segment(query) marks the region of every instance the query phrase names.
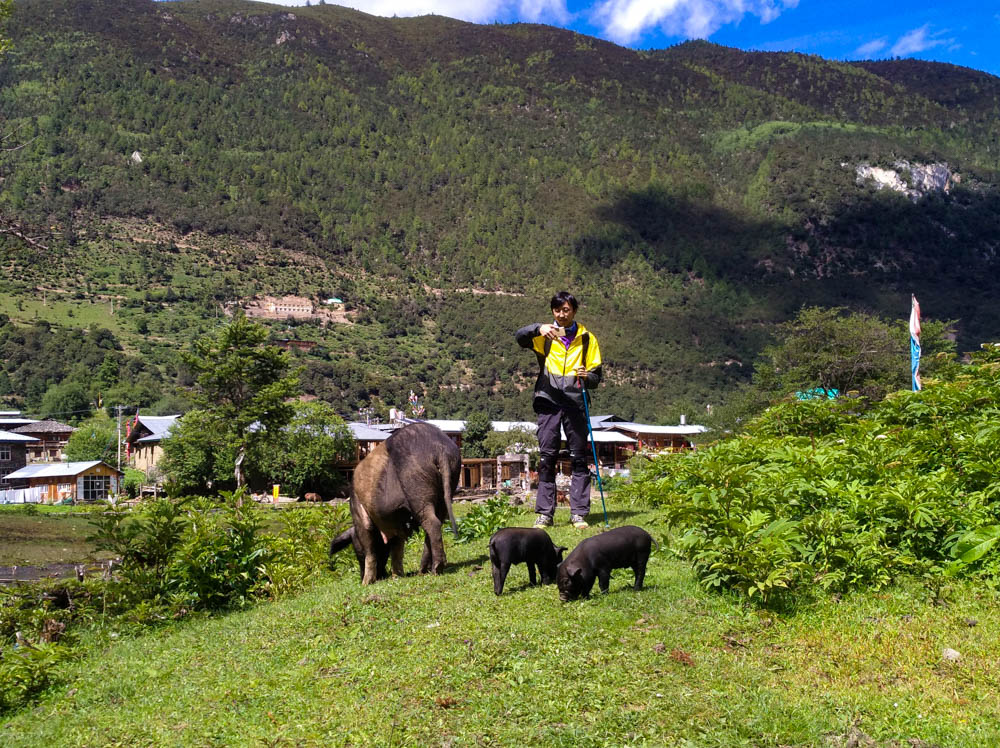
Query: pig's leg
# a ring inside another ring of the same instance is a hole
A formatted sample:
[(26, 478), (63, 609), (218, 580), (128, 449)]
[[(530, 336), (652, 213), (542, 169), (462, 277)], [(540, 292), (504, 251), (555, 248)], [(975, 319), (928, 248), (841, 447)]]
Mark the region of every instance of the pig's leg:
[(431, 570), (432, 552), (429, 535), (425, 532), (425, 542), (421, 557), (420, 567), (419, 569), (421, 574), (427, 573)]
[(531, 586), (536, 586), (536, 576), (535, 563), (530, 560), (526, 561), (529, 575), (529, 582)]
[(606, 594), (609, 590), (610, 578), (611, 574), (610, 569), (602, 569), (597, 572), (598, 583), (601, 592)]
[[(436, 574), (442, 573), (446, 563), (445, 553), (443, 545), (441, 520), (437, 517), (433, 505), (426, 505), (420, 514), (420, 523), (425, 533), (425, 540), (424, 561), (430, 553), (430, 566), (425, 571)], [(422, 559), (422, 570), (425, 565)]]
[(493, 562), (492, 569), (494, 584), (494, 591), (497, 596), (501, 595), (504, 587), (506, 577), (509, 571), (510, 563), (506, 561), (502, 561), (499, 565)]
[(403, 566), (403, 558), (405, 545), (404, 538), (396, 537), (389, 542), (389, 549), (390, 553), (392, 576), (401, 577), (404, 575)]
[(643, 588), (644, 577), (648, 559), (644, 558), (638, 560), (633, 566), (633, 568), (635, 575), (635, 581), (634, 588), (637, 592)]

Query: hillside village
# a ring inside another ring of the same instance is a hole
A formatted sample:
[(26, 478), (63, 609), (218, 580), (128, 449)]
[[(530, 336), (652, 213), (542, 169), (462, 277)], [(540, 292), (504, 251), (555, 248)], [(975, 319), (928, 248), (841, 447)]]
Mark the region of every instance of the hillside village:
[[(151, 495), (164, 492), (164, 477), (159, 465), (163, 454), (162, 444), (182, 415), (148, 416), (139, 414), (126, 417), (121, 445), (108, 445), (107, 458), (83, 462), (68, 462), (63, 452), (75, 428), (55, 421), (31, 419), (14, 410), (0, 413), (0, 504), (73, 503), (123, 497), (125, 468), (140, 472), (144, 478), (139, 493)], [(601, 475), (626, 473), (628, 462), (634, 456), (680, 452), (693, 448), (691, 438), (706, 431), (704, 426), (686, 423), (683, 416), (679, 425), (663, 426), (631, 422), (614, 415), (598, 415), (590, 419)], [(504, 487), (523, 494), (529, 492), (533, 477), (527, 454), (500, 454), (482, 458), (465, 458), (458, 487), (472, 491), (499, 491)], [(394, 431), (419, 419), (406, 416), (402, 410), (392, 409), (390, 422), (354, 421), (347, 423), (355, 443), (355, 457), (329, 466), (342, 475), (346, 487), (358, 462)], [(425, 419), (445, 433), (461, 448), (466, 421), (458, 419)], [(537, 426), (532, 422), (491, 421), (492, 431), (503, 432), (519, 429), (531, 434)], [(568, 458), (560, 466), (568, 476)]]

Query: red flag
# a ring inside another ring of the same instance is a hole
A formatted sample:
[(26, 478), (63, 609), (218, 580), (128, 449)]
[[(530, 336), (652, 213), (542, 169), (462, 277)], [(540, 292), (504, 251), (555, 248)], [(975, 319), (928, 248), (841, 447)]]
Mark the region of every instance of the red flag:
[(125, 444), (126, 452), (126, 458), (129, 459), (131, 452), (131, 442), (129, 442), (129, 437), (132, 431), (136, 426), (138, 422), (138, 411), (136, 411), (135, 415), (131, 422), (131, 424), (127, 419), (126, 424)]

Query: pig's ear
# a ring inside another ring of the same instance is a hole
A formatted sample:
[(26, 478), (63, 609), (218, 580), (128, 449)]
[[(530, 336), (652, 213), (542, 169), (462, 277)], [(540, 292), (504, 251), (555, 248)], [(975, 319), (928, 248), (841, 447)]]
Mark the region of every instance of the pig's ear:
[(572, 572), (571, 576), (574, 578), (578, 579), (582, 579), (583, 573), (583, 572), (582, 568), (577, 568)]
[(554, 549), (556, 550), (557, 554), (561, 554), (565, 552), (565, 551), (569, 549), (566, 547), (558, 546)]

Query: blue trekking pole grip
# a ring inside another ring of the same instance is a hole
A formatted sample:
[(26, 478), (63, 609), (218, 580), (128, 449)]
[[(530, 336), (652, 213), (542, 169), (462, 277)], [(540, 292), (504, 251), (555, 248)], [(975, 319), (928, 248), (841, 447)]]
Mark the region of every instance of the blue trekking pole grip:
[(609, 527), (607, 512), (604, 498), (602, 481), (600, 473), (600, 468), (597, 455), (596, 446), (593, 436), (593, 432), (590, 418), (587, 391), (582, 378), (578, 380), (581, 386), (589, 436), (593, 455), (598, 487), (600, 492), (605, 528)]

